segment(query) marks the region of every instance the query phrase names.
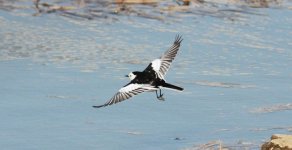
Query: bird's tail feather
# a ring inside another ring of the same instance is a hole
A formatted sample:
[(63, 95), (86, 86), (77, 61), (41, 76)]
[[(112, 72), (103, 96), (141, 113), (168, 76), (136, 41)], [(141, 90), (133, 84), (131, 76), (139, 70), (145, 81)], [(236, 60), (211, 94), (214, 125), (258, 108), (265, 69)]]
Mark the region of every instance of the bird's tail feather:
[(162, 87), (175, 90), (179, 91), (183, 91), (184, 89), (180, 87), (167, 83), (164, 83)]

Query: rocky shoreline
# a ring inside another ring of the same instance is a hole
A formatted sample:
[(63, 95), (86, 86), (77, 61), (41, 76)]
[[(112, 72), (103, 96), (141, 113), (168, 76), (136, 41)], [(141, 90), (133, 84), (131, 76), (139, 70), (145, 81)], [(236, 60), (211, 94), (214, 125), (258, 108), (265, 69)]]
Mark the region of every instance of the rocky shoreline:
[(240, 150), (252, 150), (256, 149), (267, 150), (292, 150), (292, 135), (284, 134), (273, 134), (270, 139), (262, 143), (256, 143), (245, 141), (239, 141), (235, 143), (228, 144), (223, 141), (219, 140), (216, 140), (210, 141), (206, 143), (194, 145), (192, 147), (188, 147), (181, 150), (235, 150), (233, 149)]
[(261, 150), (292, 150), (292, 135), (279, 134), (275, 134), (271, 136), (271, 140), (267, 142), (262, 145)]

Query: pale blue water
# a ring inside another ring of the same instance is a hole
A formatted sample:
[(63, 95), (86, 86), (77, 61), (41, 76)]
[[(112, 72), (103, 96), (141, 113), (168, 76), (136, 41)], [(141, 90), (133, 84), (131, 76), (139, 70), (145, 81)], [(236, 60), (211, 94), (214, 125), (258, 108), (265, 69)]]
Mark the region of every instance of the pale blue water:
[[(252, 113), (253, 109), (280, 104), (287, 104), (292, 102), (292, 53), (291, 49), (292, 41), (292, 15), (291, 10), (285, 8), (279, 9), (267, 8), (265, 9), (250, 9), (260, 15), (244, 13), (234, 21), (222, 18), (206, 16), (189, 17), (183, 15), (170, 22), (166, 22), (136, 17), (119, 16), (119, 20), (109, 23), (105, 20), (75, 20), (53, 14), (33, 17), (30, 11), (21, 10), (9, 12), (0, 10), (0, 70), (0, 119), (0, 149), (44, 150), (59, 149), (104, 149), (108, 150), (123, 149), (159, 150), (164, 149), (183, 149), (214, 140), (219, 140), (228, 145), (235, 145), (239, 140), (256, 144), (255, 148), (275, 133), (291, 134), (292, 121), (291, 117), (292, 111), (288, 110), (269, 113)], [(162, 102), (155, 99), (155, 93), (145, 93), (123, 102), (106, 108), (94, 109), (91, 105), (104, 104), (117, 90), (129, 81), (123, 76), (134, 70), (143, 70), (150, 61), (160, 56), (172, 43), (177, 33), (183, 35), (183, 41), (179, 53), (166, 77), (167, 81), (184, 87), (185, 91), (181, 93), (164, 90), (166, 101)]]

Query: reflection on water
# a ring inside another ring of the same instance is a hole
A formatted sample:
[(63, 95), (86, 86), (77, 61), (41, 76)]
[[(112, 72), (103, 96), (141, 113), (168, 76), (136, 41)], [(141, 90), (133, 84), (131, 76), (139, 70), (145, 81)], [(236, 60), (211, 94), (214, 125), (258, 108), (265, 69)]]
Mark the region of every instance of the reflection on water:
[[(292, 73), (290, 67), (292, 63), (291, 39), (292, 23), (291, 3), (287, 1), (258, 1), (267, 5), (250, 7), (249, 3), (256, 3), (256, 1), (192, 1), (188, 7), (180, 3), (165, 1), (149, 5), (141, 5), (119, 4), (107, 1), (39, 1), (38, 6), (31, 1), (0, 1), (0, 96), (0, 116), (3, 120), (0, 125), (0, 133), (0, 146), (9, 149), (27, 149), (103, 149), (195, 149), (203, 146), (218, 147), (257, 149), (263, 140), (268, 138), (274, 132), (291, 133), (291, 108)], [(185, 92), (179, 93), (165, 91), (166, 102), (159, 102), (152, 99), (153, 93), (142, 94), (132, 99), (105, 109), (94, 110), (90, 106), (102, 103), (112, 96), (118, 89), (129, 81), (122, 76), (133, 70), (144, 70), (150, 61), (160, 56), (172, 43), (177, 32), (183, 35), (182, 47), (168, 74), (166, 79), (185, 88)]]
[(292, 104), (290, 103), (286, 104), (277, 104), (272, 106), (268, 106), (257, 108), (251, 111), (253, 113), (268, 113), (280, 111), (291, 110), (292, 108)]

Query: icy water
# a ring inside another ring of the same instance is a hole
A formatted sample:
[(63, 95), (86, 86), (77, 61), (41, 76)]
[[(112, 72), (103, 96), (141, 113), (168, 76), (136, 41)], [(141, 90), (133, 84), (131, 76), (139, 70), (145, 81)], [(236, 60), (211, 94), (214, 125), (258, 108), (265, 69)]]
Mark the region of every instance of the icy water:
[[(54, 149), (87, 150), (95, 149), (112, 150), (128, 150), (132, 149), (147, 150), (160, 150), (195, 149), (202, 144), (218, 140), (231, 149), (256, 149), (274, 133), (291, 134), (292, 128), (292, 33), (292, 16), (291, 7), (278, 8), (248, 8), (246, 12), (222, 10), (223, 13), (213, 13), (201, 11), (195, 15), (189, 12), (177, 13), (175, 17), (166, 17), (167, 21), (124, 15), (114, 15), (100, 19), (80, 19), (65, 17), (56, 13), (33, 16), (34, 9), (17, 9), (12, 11), (0, 10), (0, 119), (0, 148), (10, 150), (50, 150)], [(105, 108), (95, 109), (90, 106), (104, 103), (116, 93), (118, 89), (130, 81), (123, 76), (134, 70), (143, 70), (149, 62), (161, 55), (172, 43), (176, 34), (181, 34), (184, 38), (180, 51), (166, 77), (167, 81), (184, 87), (186, 91), (178, 92), (164, 90), (166, 101), (158, 101), (155, 97), (155, 93), (144, 93), (129, 100)], [(23, 6), (29, 7), (30, 3), (24, 3)]]

